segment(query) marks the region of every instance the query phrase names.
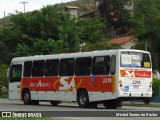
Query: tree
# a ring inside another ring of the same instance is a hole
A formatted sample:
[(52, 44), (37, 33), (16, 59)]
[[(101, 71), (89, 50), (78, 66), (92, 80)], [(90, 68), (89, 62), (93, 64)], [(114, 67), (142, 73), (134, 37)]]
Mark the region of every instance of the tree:
[(153, 67), (155, 69), (159, 69), (158, 61), (160, 61), (160, 53), (159, 49), (160, 41), (160, 13), (160, 0), (140, 0), (136, 2), (135, 7), (134, 17), (130, 20), (132, 24), (133, 33), (137, 36), (138, 40), (136, 43), (136, 48), (139, 49), (150, 51), (152, 55)]
[(106, 27), (110, 30), (107, 30), (113, 32), (113, 29), (117, 31), (117, 34), (122, 34), (126, 33), (128, 29), (127, 29), (129, 26), (128, 20), (129, 16), (129, 12), (125, 9), (124, 8), (124, 0), (102, 0), (102, 4), (100, 4), (99, 9), (102, 19), (103, 17), (105, 21), (108, 26)]
[(12, 20), (13, 25), (12, 27), (2, 31), (7, 34), (2, 36), (3, 40), (0, 40), (9, 48), (11, 48), (12, 52), (12, 57), (18, 56), (22, 56), (40, 54), (49, 54), (66, 52), (70, 52), (77, 51), (79, 42), (78, 32), (76, 19), (71, 17), (69, 14), (64, 13), (63, 8), (56, 5), (54, 6), (48, 6), (43, 8), (39, 11), (35, 11), (23, 14), (24, 13), (20, 13), (17, 15), (13, 16), (11, 20)]
[(59, 32), (59, 42), (60, 40), (62, 44), (61, 47), (63, 47), (62, 53), (63, 52), (74, 52), (78, 50), (78, 46), (80, 43), (79, 29), (77, 25), (77, 20), (74, 18), (71, 19), (71, 16), (67, 14), (63, 14), (61, 20), (61, 22), (58, 28)]
[(103, 30), (105, 27), (105, 23), (101, 20), (103, 19), (97, 18), (86, 18), (82, 19), (79, 19), (78, 24), (79, 27), (81, 32), (80, 33), (81, 44), (86, 43), (85, 48), (85, 49), (89, 50), (93, 50), (108, 49), (110, 45), (105, 34), (104, 35)]
[[(4, 87), (8, 89), (8, 85), (9, 81), (8, 83), (7, 73), (8, 65), (1, 63), (0, 64), (0, 86), (3, 86)], [(0, 88), (1, 90), (1, 87)]]
[(0, 62), (6, 63), (10, 63), (10, 61), (12, 58), (13, 57), (12, 54), (13, 52), (14, 54), (17, 43), (19, 43), (21, 39), (21, 32), (19, 30), (10, 28), (5, 28), (3, 29), (4, 28), (0, 29), (0, 39), (1, 37), (0, 42), (1, 47), (0, 50)]
[(28, 45), (23, 43), (21, 44), (18, 43), (17, 46), (16, 53), (15, 51), (14, 56), (24, 56), (37, 55), (41, 55), (50, 54), (57, 53), (57, 51), (55, 51), (55, 49), (56, 45), (54, 40), (50, 39), (46, 41), (37, 38), (37, 39), (32, 40), (32, 42), (33, 40), (32, 45), (28, 46)]

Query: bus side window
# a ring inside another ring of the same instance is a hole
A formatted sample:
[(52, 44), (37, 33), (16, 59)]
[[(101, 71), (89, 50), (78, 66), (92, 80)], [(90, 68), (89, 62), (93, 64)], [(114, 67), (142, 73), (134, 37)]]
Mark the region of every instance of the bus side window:
[(20, 82), (21, 81), (22, 69), (22, 65), (13, 65), (11, 66), (10, 77), (10, 82)]
[(44, 75), (44, 67), (45, 61), (44, 60), (40, 60), (38, 61), (33, 61), (32, 74), (33, 77), (43, 77)]
[(68, 59), (61, 59), (60, 62), (60, 76), (70, 76), (74, 75), (75, 63), (75, 59), (74, 58), (70, 58)]
[(93, 59), (92, 74), (95, 75), (108, 75), (109, 73), (110, 64), (109, 66), (110, 62), (110, 56), (97, 56), (99, 57), (94, 57)]
[(32, 61), (26, 61), (24, 64), (24, 71), (23, 76), (26, 77), (31, 77), (32, 67)]
[(110, 68), (110, 74), (113, 75), (116, 73), (116, 56), (114, 54), (112, 57), (111, 55)]
[(76, 59), (76, 63), (75, 74), (79, 76), (91, 75), (89, 74), (91, 74), (91, 70), (92, 58), (90, 57), (86, 57), (82, 58), (78, 58)]
[(58, 76), (59, 68), (59, 60), (57, 59), (53, 60), (46, 60), (45, 69), (45, 76)]

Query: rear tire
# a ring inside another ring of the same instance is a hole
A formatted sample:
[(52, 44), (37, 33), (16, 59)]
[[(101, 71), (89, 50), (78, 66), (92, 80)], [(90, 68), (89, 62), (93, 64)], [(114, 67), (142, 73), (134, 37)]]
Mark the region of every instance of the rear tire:
[(106, 100), (108, 101), (104, 101), (103, 104), (105, 107), (106, 108), (112, 109), (116, 109), (117, 107), (121, 107), (122, 106), (122, 102), (117, 100)]
[(151, 100), (151, 98), (149, 97), (144, 98), (142, 99), (145, 104), (145, 105), (149, 105), (149, 104)]
[(23, 103), (26, 105), (31, 105), (32, 104), (30, 92), (29, 90), (25, 90), (25, 92), (24, 90), (22, 95)]
[(87, 91), (83, 90), (81, 90), (78, 94), (77, 100), (79, 107), (84, 108), (90, 107), (89, 106), (89, 99)]

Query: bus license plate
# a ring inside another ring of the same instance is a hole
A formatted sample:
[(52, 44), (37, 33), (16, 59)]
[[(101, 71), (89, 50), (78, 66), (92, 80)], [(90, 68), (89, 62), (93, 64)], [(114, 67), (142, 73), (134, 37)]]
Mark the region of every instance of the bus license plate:
[(133, 88), (135, 89), (139, 89), (139, 86), (138, 85), (134, 85)]

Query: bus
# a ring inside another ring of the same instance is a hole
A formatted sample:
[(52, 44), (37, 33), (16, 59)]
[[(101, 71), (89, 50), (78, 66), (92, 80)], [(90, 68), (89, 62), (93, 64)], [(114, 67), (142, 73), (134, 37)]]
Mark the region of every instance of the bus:
[(121, 105), (121, 102), (125, 100), (135, 99), (136, 98), (141, 99), (148, 98), (152, 97), (152, 67), (151, 56), (149, 52), (140, 50), (128, 49), (119, 49), (117, 50), (107, 50), (86, 52), (70, 53), (50, 55), (40, 55), (24, 57), (17, 57), (12, 59), (11, 64), (9, 70), (9, 99), (15, 99), (23, 100), (24, 105), (29, 105), (34, 104), (38, 105), (40, 101), (49, 101), (51, 105), (56, 106), (60, 103), (64, 101), (78, 102), (79, 107), (83, 108), (90, 107), (97, 107), (97, 105), (101, 103), (107, 108), (115, 108)]

